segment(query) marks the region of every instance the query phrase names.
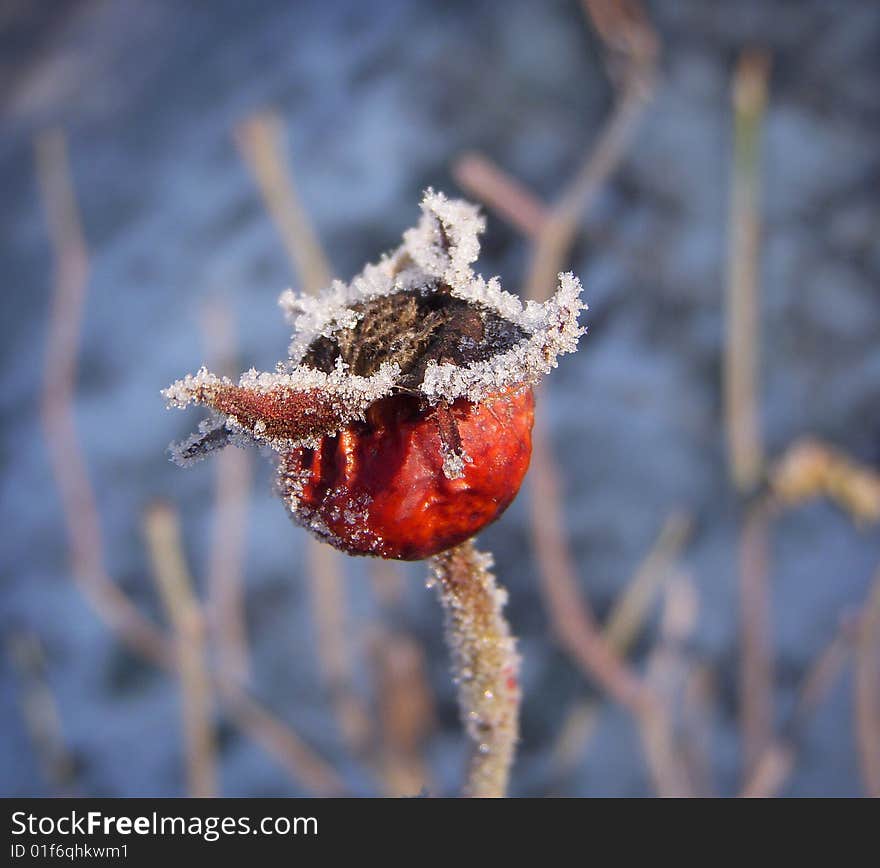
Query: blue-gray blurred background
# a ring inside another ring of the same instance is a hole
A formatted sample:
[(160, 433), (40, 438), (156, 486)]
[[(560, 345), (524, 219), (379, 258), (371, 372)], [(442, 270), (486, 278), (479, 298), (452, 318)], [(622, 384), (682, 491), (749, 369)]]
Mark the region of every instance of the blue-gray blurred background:
[[(72, 580), (69, 537), (38, 414), (53, 284), (52, 248), (35, 169), (33, 139), (48, 127), (64, 130), (89, 259), (74, 420), (97, 501), (108, 573), (147, 616), (167, 624), (144, 543), (143, 512), (158, 499), (178, 510), (188, 564), (202, 598), (212, 552), (217, 466), (210, 460), (185, 473), (168, 462), (165, 445), (192, 430), (199, 414), (165, 412), (159, 389), (205, 362), (217, 310), (232, 324), (237, 367), (269, 369), (284, 356), (289, 334), (275, 303), (280, 291), (298, 283), (281, 239), (233, 137), (235, 126), (262, 108), (278, 113), (286, 164), (336, 273), (345, 278), (392, 246), (417, 217), (420, 192), (428, 185), (460, 195), (451, 167), (464, 152), (481, 151), (547, 202), (557, 195), (588, 153), (615, 103), (602, 43), (576, 0), (421, 2), (179, 2), (5, 0), (0, 6), (0, 167), (2, 239), (2, 594), (0, 598), (0, 789), (4, 794), (181, 795), (188, 791), (179, 681), (133, 654), (92, 610)], [(692, 625), (671, 648), (677, 707), (691, 708), (684, 731), (703, 792), (732, 795), (742, 786), (738, 553), (744, 508), (727, 476), (721, 386), (732, 138), (731, 76), (743, 49), (766, 49), (772, 62), (761, 152), (760, 411), (767, 452), (773, 457), (808, 433), (876, 469), (880, 458), (880, 7), (873, 2), (656, 1), (646, 9), (662, 47), (656, 94), (630, 147), (586, 218), (568, 262), (587, 288), (589, 334), (546, 383), (540, 407), (563, 478), (564, 520), (581, 590), (605, 619), (671, 514), (684, 511), (694, 522), (675, 569), (696, 607)], [(456, 794), (466, 758), (437, 602), (418, 565), (402, 568), (402, 585), (374, 576), (366, 561), (344, 562), (349, 684), (368, 728), (356, 752), (340, 728), (339, 702), (319, 663), (305, 531), (293, 527), (272, 491), (270, 464), (253, 453), (243, 564), (251, 693), (336, 771), (350, 793)], [(634, 721), (575, 666), (556, 641), (543, 603), (531, 544), (528, 483), (517, 502), (480, 540), (493, 551), (524, 660), (522, 739), (510, 789), (514, 795), (648, 795), (655, 792)], [(857, 528), (841, 509), (820, 499), (786, 513), (770, 530), (769, 571), (774, 730), (785, 735), (805, 672), (867, 597), (880, 554), (877, 526)], [(795, 765), (779, 786), (781, 794), (851, 796), (865, 792), (854, 718), (854, 672), (848, 660), (797, 729)], [(309, 795), (314, 790), (255, 742), (218, 701), (212, 714), (221, 795)], [(528, 263), (529, 242), (491, 211), (479, 270), (517, 291)], [(628, 656), (641, 672), (655, 653), (662, 626), (657, 601)], [(396, 777), (388, 755), (398, 747), (411, 777)]]

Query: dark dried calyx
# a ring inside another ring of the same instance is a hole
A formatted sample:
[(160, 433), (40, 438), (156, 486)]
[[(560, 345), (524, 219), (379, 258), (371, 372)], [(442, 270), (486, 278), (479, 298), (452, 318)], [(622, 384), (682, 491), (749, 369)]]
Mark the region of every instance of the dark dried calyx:
[(340, 356), (354, 375), (371, 376), (386, 362), (397, 363), (402, 373), (398, 384), (404, 388), (416, 388), (423, 382), (426, 368), (431, 361), (462, 366), (486, 360), (511, 348), (528, 336), (520, 327), (506, 320), (490, 309), (457, 298), (442, 289), (402, 291), (355, 305), (351, 309), (362, 316), (353, 328), (341, 329), (330, 337), (320, 337), (311, 343), (301, 363), (330, 374)]

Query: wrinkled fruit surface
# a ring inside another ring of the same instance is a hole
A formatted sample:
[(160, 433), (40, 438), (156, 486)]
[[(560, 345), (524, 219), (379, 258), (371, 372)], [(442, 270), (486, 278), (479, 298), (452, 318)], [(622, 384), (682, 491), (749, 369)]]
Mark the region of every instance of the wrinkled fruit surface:
[(423, 559), (464, 541), (501, 515), (518, 491), (529, 464), (534, 407), (533, 392), (529, 388), (504, 392), (476, 405), (461, 398), (450, 406), (468, 462), (460, 478), (448, 479), (443, 470), (444, 451), (437, 408), (425, 408), (416, 400), (400, 395), (380, 400), (369, 409), (366, 422), (351, 423), (334, 436), (323, 437), (318, 448), (299, 448), (285, 455), (281, 472), (282, 486), (296, 480), (297, 509), (325, 539), (346, 552), (407, 560)]

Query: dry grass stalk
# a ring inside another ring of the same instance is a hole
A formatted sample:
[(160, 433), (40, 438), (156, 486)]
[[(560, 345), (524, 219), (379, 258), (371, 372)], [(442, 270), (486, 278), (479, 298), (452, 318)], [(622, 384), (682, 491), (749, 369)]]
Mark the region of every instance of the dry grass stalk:
[(205, 626), (202, 609), (192, 589), (192, 582), (182, 555), (179, 522), (174, 510), (166, 504), (156, 504), (147, 511), (145, 518), (145, 535), (159, 592), (174, 633), (177, 661), (177, 671), (180, 678), (188, 791), (194, 797), (212, 797), (217, 795), (216, 747), (213, 723), (213, 698), (206, 651)]
[(880, 798), (880, 568), (875, 574), (870, 593), (858, 628), (856, 641), (855, 680), (855, 709), (856, 737), (860, 760), (860, 767), (867, 795), (873, 798)]
[[(325, 254), (297, 193), (283, 151), (283, 132), (281, 120), (274, 112), (265, 111), (254, 115), (237, 126), (234, 137), (243, 159), (252, 173), (284, 244), (287, 254), (305, 292), (316, 294), (331, 283), (332, 273)], [(318, 633), (318, 654), (325, 683), (329, 685), (336, 718), (346, 744), (354, 753), (362, 753), (369, 738), (369, 719), (365, 705), (354, 690), (354, 677), (347, 623), (347, 604), (341, 556), (327, 545), (309, 537), (306, 542), (309, 571), (308, 578), (315, 622)]]
[(766, 54), (749, 51), (741, 56), (733, 81), (734, 130), (733, 174), (731, 184), (729, 246), (726, 298), (726, 334), (724, 352), (724, 405), (731, 477), (740, 492), (752, 492), (760, 480), (764, 459), (760, 430), (757, 390), (759, 351), (758, 250), (759, 243), (760, 135), (767, 98), (769, 59)]
[(477, 550), (471, 540), (432, 558), (433, 584), (437, 589), (445, 613), (447, 642), (451, 650), (454, 678), (458, 686), (460, 712), (473, 749), (466, 791), (472, 797), (501, 797), (505, 795), (518, 737), (518, 718), (520, 698), (519, 675), (519, 658), (507, 622), (502, 613), (507, 596), (490, 570), (492, 557)]

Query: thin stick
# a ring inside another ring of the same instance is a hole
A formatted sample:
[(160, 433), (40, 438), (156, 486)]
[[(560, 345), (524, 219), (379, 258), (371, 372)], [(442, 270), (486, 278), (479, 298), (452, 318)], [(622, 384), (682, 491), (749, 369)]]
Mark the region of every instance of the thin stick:
[(546, 222), (549, 213), (545, 205), (519, 182), (503, 171), (482, 154), (472, 152), (460, 156), (453, 165), (452, 172), (456, 181), (462, 189), (475, 195), (526, 237), (538, 237)]
[(855, 670), (855, 708), (856, 736), (860, 759), (860, 767), (867, 795), (873, 798), (880, 798), (880, 568), (875, 574), (869, 598), (857, 632)]
[[(330, 284), (332, 277), (327, 258), (296, 191), (291, 174), (283, 154), (283, 133), (281, 121), (275, 113), (266, 111), (254, 115), (236, 128), (234, 137), (243, 159), (251, 170), (305, 292), (315, 294)], [(310, 592), (318, 637), (318, 654), (325, 682), (329, 685), (337, 721), (346, 744), (356, 754), (362, 752), (369, 738), (369, 719), (365, 706), (354, 689), (354, 677), (347, 624), (346, 597), (340, 555), (325, 544), (309, 537), (306, 543), (308, 555)]]
[[(673, 512), (666, 520), (657, 538), (627, 583), (625, 590), (617, 599), (607, 620), (601, 629), (603, 637), (610, 648), (624, 659), (644, 622), (656, 596), (670, 575), (672, 565), (690, 533), (691, 518), (679, 512)], [(554, 766), (562, 771), (584, 753), (588, 741), (594, 732), (598, 717), (599, 703), (593, 698), (577, 701), (566, 717), (553, 751)]]
[(175, 511), (165, 504), (156, 504), (146, 512), (145, 531), (154, 574), (164, 606), (174, 632), (181, 693), (188, 790), (191, 796), (203, 798), (217, 796), (216, 747), (212, 717), (213, 701), (205, 648), (205, 626), (201, 607), (192, 589), (192, 582), (182, 556), (179, 524)]
[(746, 779), (750, 777), (758, 760), (772, 739), (774, 722), (773, 699), (773, 660), (771, 634), (770, 594), (768, 584), (768, 540), (772, 511), (771, 503), (762, 498), (748, 509), (739, 544), (740, 632), (741, 649), (739, 679), (740, 713), (744, 772)]
[(104, 560), (102, 537), (96, 504), (75, 426), (73, 404), (82, 318), (87, 286), (88, 257), (70, 175), (65, 137), (60, 130), (43, 132), (35, 141), (36, 167), (41, 195), (48, 222), (54, 265), (53, 293), (49, 321), (41, 412), (53, 475), (58, 487), (62, 510), (67, 527), (73, 577), (80, 590), (99, 614), (133, 650), (162, 665), (168, 665), (172, 655), (160, 629), (140, 613), (109, 576)]
[(537, 235), (523, 293), (529, 299), (543, 301), (552, 292), (559, 272), (574, 242), (584, 214), (593, 206), (600, 190), (619, 165), (634, 138), (645, 109), (652, 97), (658, 50), (657, 38), (638, 3), (610, 3), (605, 0), (587, 0), (584, 8), (607, 48), (610, 63), (622, 69), (620, 90), (611, 115), (605, 123), (597, 140), (589, 150), (580, 169), (554, 204)]
[[(207, 577), (208, 608), (213, 639), (217, 649), (221, 673), (244, 684), (250, 671), (244, 600), (244, 562), (247, 534), (248, 501), (251, 479), (251, 459), (248, 450), (228, 448), (221, 451), (215, 458), (216, 480), (213, 535)], [(204, 312), (203, 327), (209, 366), (221, 374), (231, 374), (234, 367), (235, 344), (231, 311), (216, 298)]]
[(227, 678), (221, 678), (216, 683), (216, 687), (224, 702), (226, 712), (237, 726), (286, 769), (290, 776), (301, 783), (309, 791), (321, 796), (341, 796), (346, 794), (345, 784), (331, 766), (308, 747), (287, 723), (283, 722), (262, 704)]
[[(87, 254), (70, 177), (64, 136), (59, 130), (40, 134), (35, 144), (37, 174), (50, 231), (55, 272), (52, 307), (50, 311), (42, 409), (43, 425), (68, 534), (73, 578), (87, 602), (118, 639), (138, 655), (165, 670), (174, 671), (178, 662), (171, 643), (162, 629), (140, 613), (128, 596), (113, 582), (106, 568), (103, 541), (94, 495), (76, 433), (73, 416), (73, 396), (77, 373), (81, 321), (86, 294)], [(233, 721), (314, 792), (326, 795), (343, 791), (337, 775), (288, 728), (242, 691), (229, 689), (223, 694), (236, 701), (230, 712)]]
[(281, 121), (275, 113), (266, 111), (254, 115), (237, 126), (234, 133), (235, 141), (244, 160), (251, 171), (278, 230), (290, 260), (295, 266), (302, 284), (307, 292), (314, 293), (329, 285), (331, 280), (331, 269), (306, 212), (296, 192), (294, 182), (283, 155), (283, 134)]
[(804, 727), (811, 714), (826, 696), (840, 675), (851, 651), (852, 639), (845, 628), (838, 631), (829, 643), (817, 657), (802, 680), (795, 706), (783, 735), (776, 737), (766, 746), (741, 790), (740, 795), (745, 798), (770, 798), (778, 795), (794, 768), (799, 743)]
[(692, 523), (690, 517), (677, 511), (668, 516), (657, 538), (628, 583), (623, 594), (616, 603), (603, 629), (604, 638), (618, 654), (624, 655), (643, 624), (657, 594), (670, 574), (671, 568), (688, 538)]
[(760, 135), (766, 103), (769, 60), (767, 54), (749, 51), (741, 56), (733, 81), (734, 127), (734, 152), (730, 207), (730, 229), (726, 302), (727, 310), (723, 376), (725, 416), (731, 477), (740, 492), (751, 492), (759, 482), (764, 460), (760, 431), (757, 389), (759, 362), (758, 248), (759, 244)]
[(518, 678), (520, 660), (509, 627), (502, 613), (507, 596), (491, 572), (491, 556), (480, 552), (469, 541), (432, 559), (433, 585), (437, 588), (446, 618), (446, 635), (452, 658), (454, 677), (458, 685), (460, 714), (473, 748), (466, 793), (474, 797), (503, 797), (506, 793), (518, 735), (518, 715), (521, 696)]
[(654, 705), (639, 677), (615, 652), (603, 637), (587, 600), (579, 591), (576, 568), (564, 535), (565, 520), (561, 508), (562, 502), (557, 467), (551, 460), (542, 424), (538, 419), (533, 434), (533, 448), (531, 462), (531, 480), (532, 534), (542, 591), (553, 628), (561, 644), (589, 678), (595, 679), (612, 698), (639, 716)]

